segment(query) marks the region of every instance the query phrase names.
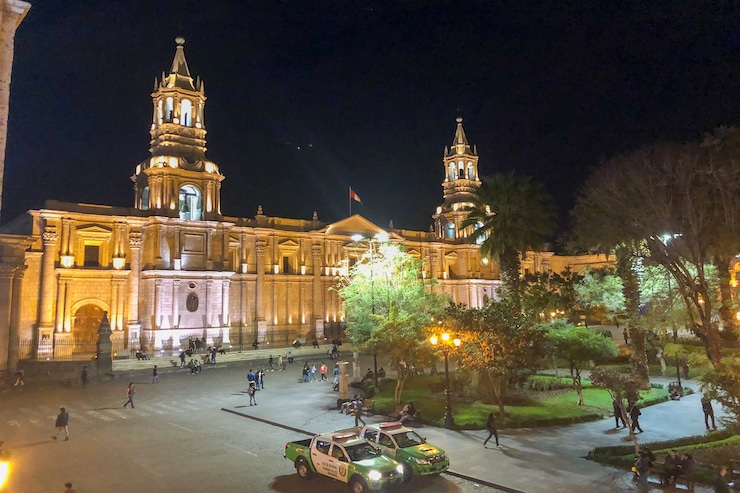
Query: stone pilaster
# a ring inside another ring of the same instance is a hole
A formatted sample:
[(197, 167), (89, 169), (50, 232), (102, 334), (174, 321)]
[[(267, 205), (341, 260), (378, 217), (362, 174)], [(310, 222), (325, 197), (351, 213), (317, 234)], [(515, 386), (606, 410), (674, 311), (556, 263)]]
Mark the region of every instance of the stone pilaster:
[(320, 244), (315, 244), (311, 246), (313, 278), (312, 279), (312, 313), (317, 340), (324, 338), (324, 317), (325, 315), (323, 310), (324, 304), (321, 274), (322, 266), (322, 248)]
[(40, 292), (38, 321), (39, 335), (43, 334), (50, 337), (53, 330), (54, 316), (54, 300), (56, 292), (55, 265), (55, 251), (58, 240), (58, 236), (55, 231), (47, 230), (42, 234), (43, 244), (43, 253), (41, 273), (41, 287)]
[(16, 0), (2, 0), (0, 7), (1, 18), (0, 23), (0, 205), (2, 201), (2, 197), (5, 157), (7, 138), (7, 126), (9, 107), (10, 87), (14, 53), (14, 40), (16, 31), (31, 6), (28, 2)]
[(257, 272), (255, 308), (257, 321), (265, 321), (265, 316), (264, 294), (265, 286), (265, 257), (267, 249), (267, 242), (263, 240), (258, 240), (256, 246), (256, 268)]

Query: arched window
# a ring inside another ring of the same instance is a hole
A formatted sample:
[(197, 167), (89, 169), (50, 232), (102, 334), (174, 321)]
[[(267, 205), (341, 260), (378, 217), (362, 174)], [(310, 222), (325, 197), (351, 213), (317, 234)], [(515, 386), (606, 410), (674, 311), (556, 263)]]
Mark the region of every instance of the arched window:
[(475, 179), (474, 174), (473, 162), (468, 162), (468, 171), (467, 176), (469, 180), (473, 180)]
[[(482, 244), (487, 238), (487, 236), (481, 235), (476, 238), (475, 243), (478, 245)], [(475, 226), (475, 230), (476, 230), (480, 229), (483, 225), (483, 223), (479, 221), (478, 221)]]
[(171, 97), (167, 97), (165, 103), (165, 110), (164, 121), (167, 122), (172, 122), (174, 116), (173, 113), (173, 98)]
[(157, 124), (162, 124), (163, 118), (163, 101), (159, 100), (157, 108)]
[(452, 222), (448, 222), (446, 226), (446, 238), (450, 239), (454, 239), (455, 237), (455, 224)]
[(149, 196), (150, 192), (149, 187), (148, 185), (143, 188), (140, 198), (140, 200), (139, 209), (144, 210), (148, 210), (149, 208)]
[(201, 220), (201, 193), (194, 185), (184, 185), (179, 192), (179, 218), (187, 220)]
[(449, 179), (450, 181), (454, 181), (456, 178), (455, 165), (454, 163), (450, 163), (449, 166)]
[(181, 125), (189, 127), (193, 125), (192, 118), (192, 105), (191, 101), (187, 99), (183, 99), (180, 103), (180, 123)]

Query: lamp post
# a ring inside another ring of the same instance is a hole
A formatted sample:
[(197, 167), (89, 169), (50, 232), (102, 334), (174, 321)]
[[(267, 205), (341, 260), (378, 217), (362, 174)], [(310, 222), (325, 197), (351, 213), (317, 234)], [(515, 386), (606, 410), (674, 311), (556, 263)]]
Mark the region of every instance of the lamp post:
[(449, 352), (455, 348), (461, 346), (461, 340), (458, 338), (453, 338), (448, 332), (443, 332), (439, 337), (435, 335), (431, 336), (429, 340), (433, 347), (437, 347), (444, 353), (445, 375), (445, 392), (446, 396), (445, 413), (445, 428), (450, 429), (454, 428), (454, 419), (452, 411), (451, 396), (449, 372), (449, 366), (448, 362), (449, 358)]
[[(673, 292), (671, 282), (671, 273), (667, 272), (668, 289), (668, 293), (670, 301), (670, 312), (673, 335), (673, 341), (676, 346), (675, 360), (677, 381), (682, 396), (683, 391), (682, 387), (677, 344), (677, 328), (674, 316), (674, 311)], [(681, 235), (668, 234), (664, 234), (662, 238), (667, 249), (670, 240)]]

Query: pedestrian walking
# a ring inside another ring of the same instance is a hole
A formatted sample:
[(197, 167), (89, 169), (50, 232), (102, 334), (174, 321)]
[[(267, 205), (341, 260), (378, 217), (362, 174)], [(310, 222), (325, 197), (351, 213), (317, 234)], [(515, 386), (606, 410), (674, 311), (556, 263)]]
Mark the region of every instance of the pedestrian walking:
[(180, 360), (181, 362), (180, 366), (181, 368), (185, 366), (186, 362), (186, 355), (185, 351), (182, 351), (179, 355)]
[(489, 433), (488, 437), (484, 440), (483, 445), (485, 449), (487, 443), (493, 435), (495, 438), (496, 447), (500, 447), (499, 442), (499, 438), (498, 436), (496, 422), (494, 414), (491, 412), (488, 416), (486, 423), (486, 428)]
[(626, 327), (623, 330), (623, 337), (625, 342), (625, 346), (629, 344), (629, 333)]
[(682, 364), (683, 375), (684, 379), (689, 379), (689, 366), (688, 362), (684, 360)]
[(362, 422), (363, 426), (366, 424), (362, 418), (363, 407), (364, 405), (363, 399), (364, 398), (360, 397), (355, 401), (355, 426), (359, 426), (358, 422)]
[(333, 381), (333, 385), (337, 385), (339, 381), (339, 379), (340, 371), (338, 363), (337, 365), (336, 363), (333, 372), (333, 377), (334, 377)]
[(273, 365), (274, 360), (272, 355), (271, 354), (269, 355), (268, 364), (269, 370), (272, 371), (274, 370)]
[(310, 375), (311, 381), (316, 381), (316, 368), (315, 364), (312, 364), (310, 370)]
[(253, 369), (250, 368), (247, 375), (248, 385), (250, 387), (256, 387), (256, 375), (253, 370)]
[(615, 399), (613, 401), (613, 412), (615, 420), (615, 430), (620, 428), (619, 424), (621, 419), (622, 424), (622, 428), (626, 428), (626, 425), (619, 400)]
[(256, 374), (256, 387), (259, 391), (264, 389), (264, 371), (261, 369), (259, 369)]
[(61, 407), (55, 423), (56, 433), (51, 437), (53, 440), (57, 440), (58, 436), (63, 431), (65, 435), (65, 441), (69, 441), (69, 415), (64, 407)]
[(255, 405), (257, 405), (256, 400), (256, 386), (250, 383), (247, 392), (249, 396), (249, 404), (250, 406)]
[(639, 424), (639, 417), (642, 413), (636, 403), (633, 403), (629, 411), (630, 416), (632, 423), (631, 430), (633, 434), (635, 429), (638, 429), (641, 434), (643, 431)]
[(717, 430), (713, 408), (710, 398), (706, 395), (704, 395), (701, 400), (702, 409), (704, 414), (706, 429), (710, 430), (709, 422), (711, 417), (712, 427), (713, 430)]
[(152, 383), (153, 384), (159, 384), (158, 369), (157, 365), (155, 365), (153, 369), (152, 376), (153, 374)]
[(285, 370), (285, 366), (283, 362), (283, 357), (284, 356), (280, 355), (278, 357), (278, 367), (283, 371)]
[(328, 371), (327, 367), (324, 362), (322, 362), (320, 368), (320, 378), (322, 382), (327, 380), (327, 371)]
[(77, 492), (73, 487), (72, 483), (68, 482), (64, 484), (64, 486), (65, 488), (63, 493), (77, 493)]
[(125, 403), (123, 407), (126, 408), (128, 404), (132, 404), (131, 405), (132, 410), (134, 408), (134, 404), (133, 397), (135, 393), (134, 383), (129, 383), (129, 384), (126, 390), (127, 401)]
[(84, 366), (81, 373), (81, 379), (83, 387), (85, 387), (88, 382), (88, 371), (86, 366)]

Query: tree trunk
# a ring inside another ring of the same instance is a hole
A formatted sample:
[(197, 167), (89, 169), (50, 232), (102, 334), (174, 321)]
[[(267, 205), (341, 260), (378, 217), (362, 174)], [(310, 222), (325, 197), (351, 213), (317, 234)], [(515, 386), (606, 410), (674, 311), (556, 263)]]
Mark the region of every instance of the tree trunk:
[(582, 390), (582, 386), (580, 374), (580, 371), (577, 371), (573, 378), (574, 386), (577, 392), (578, 398), (577, 406), (583, 406), (584, 402)]
[(639, 306), (640, 302), (639, 279), (635, 270), (637, 255), (626, 247), (616, 249), (617, 256), (616, 272), (622, 280), (626, 314), (628, 318), (627, 324), (632, 344), (631, 360), (634, 373), (643, 386), (649, 386), (649, 372), (645, 341), (645, 332), (639, 324)]
[(736, 331), (735, 319), (732, 308), (733, 304), (731, 286), (730, 287), (731, 278), (729, 270), (729, 260), (724, 259), (717, 257), (714, 262), (718, 272), (720, 296), (720, 304), (719, 313), (724, 331), (729, 331), (734, 334), (736, 338), (740, 338), (740, 334)]
[(500, 255), (501, 281), (501, 297), (509, 299), (513, 302), (516, 310), (521, 311), (521, 285), (520, 281), (521, 265), (518, 252), (513, 253), (515, 254), (507, 253)]
[(487, 377), (491, 385), (493, 391), (498, 403), (499, 411), (499, 415), (504, 416), (505, 414), (505, 409), (504, 405), (503, 396), (502, 379), (494, 378), (491, 372), (486, 372)]

